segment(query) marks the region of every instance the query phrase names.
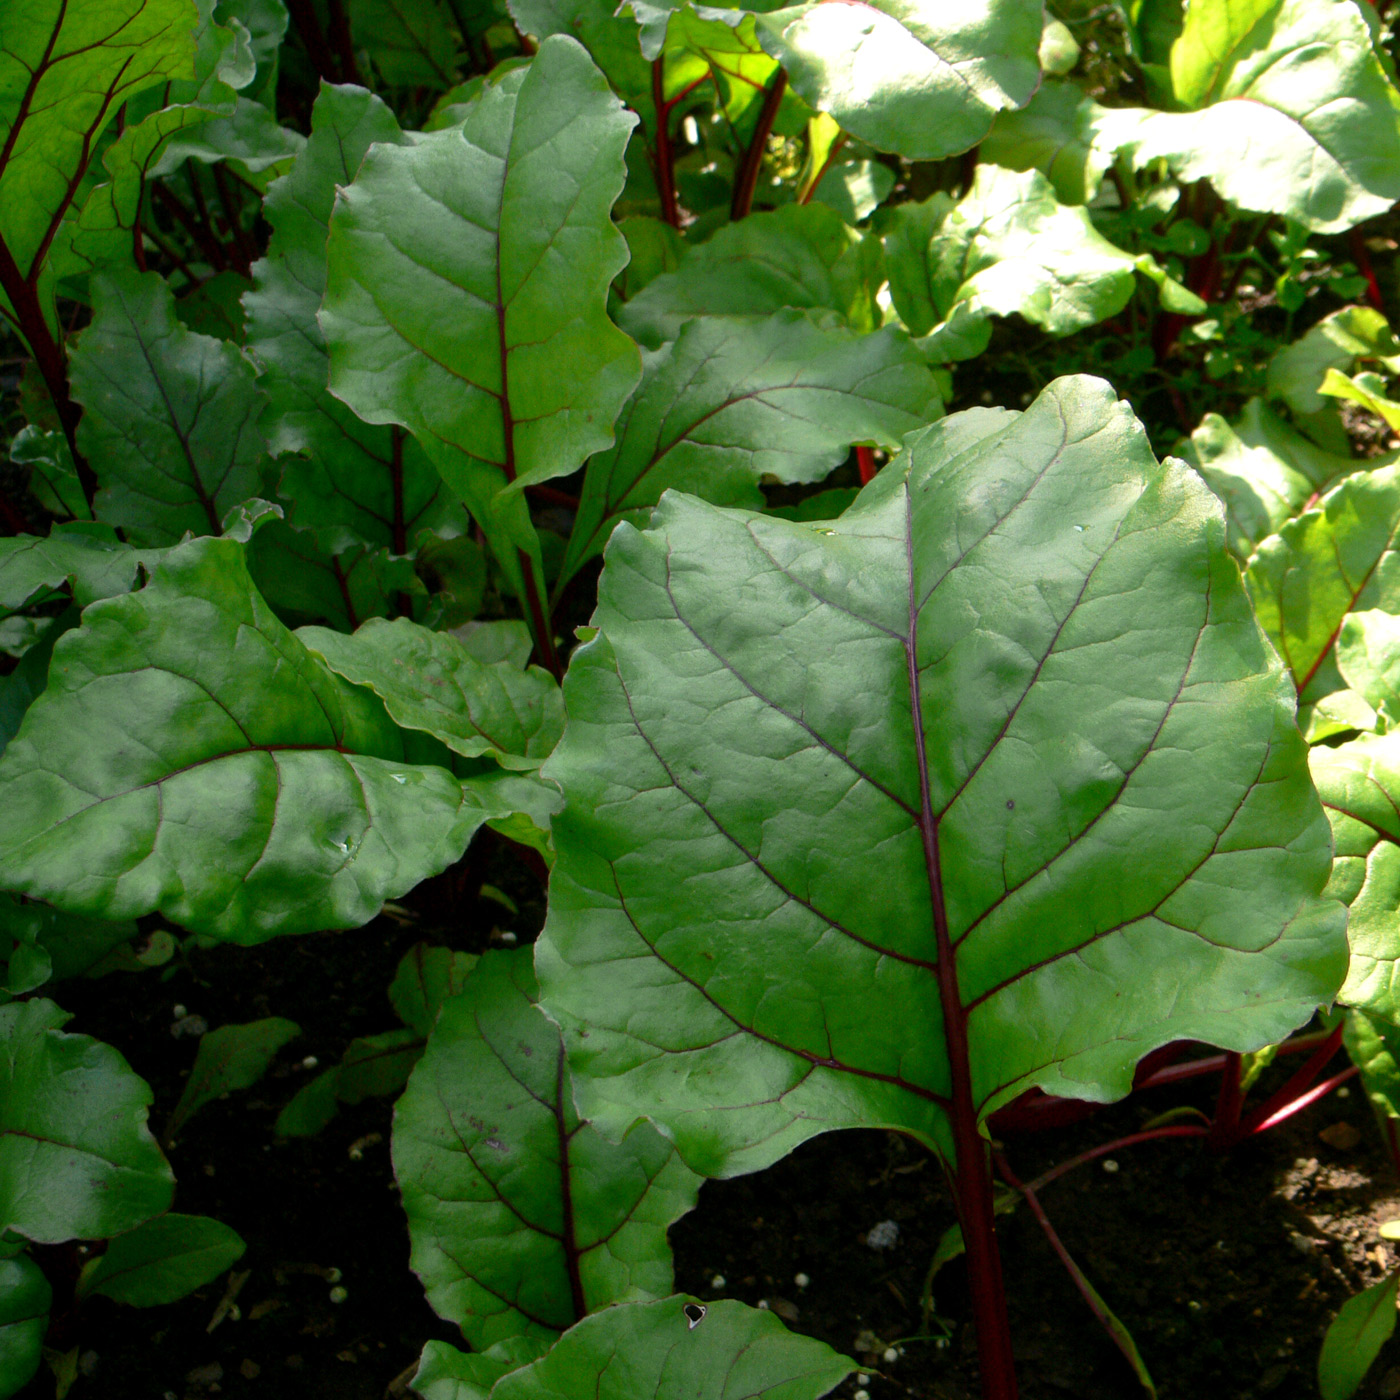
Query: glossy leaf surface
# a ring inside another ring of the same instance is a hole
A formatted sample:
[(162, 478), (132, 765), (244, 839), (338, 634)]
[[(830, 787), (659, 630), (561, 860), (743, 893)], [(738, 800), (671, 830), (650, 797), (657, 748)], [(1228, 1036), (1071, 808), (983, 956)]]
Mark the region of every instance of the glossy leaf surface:
[[(1289, 684), (1251, 616), (1217, 506), (1194, 474), (1153, 460), (1141, 429), (1102, 381), (1069, 378), (1052, 384), (1024, 415), (971, 410), (924, 430), (836, 522), (807, 525), (665, 497), (647, 533), (621, 526), (610, 544), (595, 621), (602, 634), (575, 652), (566, 689), (571, 727), (545, 769), (565, 790), (547, 926), (536, 951), (547, 1012), (563, 1026), (581, 1112), (614, 1137), (643, 1115), (662, 1122), (696, 1170), (723, 1175), (763, 1166), (821, 1130), (854, 1125), (900, 1127), (950, 1155), (947, 1109), (958, 1092), (981, 1117), (1028, 1087), (1102, 1102), (1127, 1093), (1138, 1057), (1179, 1036), (1246, 1050), (1273, 1042), (1331, 996), (1346, 970), (1342, 910), (1319, 896), (1330, 866), (1330, 833), (1309, 781)], [(966, 1050), (969, 1079), (959, 1088), (948, 1056)]]
[(0, 883), (94, 918), (126, 918), (156, 911), (192, 930), (252, 943), (280, 933), (359, 925), (377, 913), (381, 904), (452, 863), (485, 817), (504, 814), (494, 797), (475, 795), (443, 768), (407, 761), (404, 737), (371, 694), (342, 683), (287, 631), (252, 587), (237, 543), (204, 538), (170, 551), (145, 590), (91, 605), (81, 626), (56, 645), (49, 688), (33, 706), (0, 763), (8, 798), (0, 814)]
[(104, 1253), (84, 1267), (77, 1288), (79, 1297), (100, 1294), (131, 1306), (150, 1307), (174, 1302), (217, 1278), (243, 1255), (246, 1246), (234, 1230), (213, 1218), (167, 1213), (113, 1240)]
[(699, 1184), (661, 1135), (643, 1124), (615, 1146), (577, 1118), (557, 1028), (539, 1012), (529, 947), (484, 955), (459, 995), (444, 1003), (425, 1053), (397, 1107), (392, 1153), (413, 1240), (412, 1263), (438, 1313), (459, 1324), (474, 1349), (517, 1336), (535, 1339), (541, 1350), (586, 1313), (622, 1301), (667, 1293), (672, 1285), (666, 1228), (693, 1205)]
[(623, 153), (633, 122), (582, 48), (570, 38), (547, 38), (528, 67), (514, 69), (484, 89), (458, 127), (425, 135), (412, 147), (378, 146), (364, 161), (354, 183), (340, 196), (332, 219), (327, 293), (320, 319), (331, 353), (331, 389), (368, 422), (401, 424), (412, 432), (494, 542), (504, 567), (519, 578), (516, 550), (538, 551), (519, 486), (566, 474), (611, 441), (613, 420), (639, 376), (637, 350), (605, 316), (607, 286), (626, 260), (626, 243), (610, 221), (610, 209), (623, 184)]
[(1395, 1330), (1397, 1296), (1400, 1292), (1400, 1273), (1393, 1274), (1357, 1294), (1344, 1304), (1325, 1335), (1318, 1363), (1318, 1383), (1323, 1400), (1347, 1400), (1359, 1387), (1368, 1369)]
[(134, 544), (172, 545), (186, 532), (218, 536), (227, 511), (260, 492), (259, 468), (267, 447), (256, 423), (265, 403), (256, 386), (253, 369), (232, 344), (188, 331), (175, 317), (173, 295), (158, 274), (129, 274), (95, 279), (95, 318), (72, 355), (72, 393), (85, 410), (78, 432), (80, 448), (96, 463), (102, 487), (96, 507), (101, 518), (124, 528)]
[(2, 1227), (37, 1243), (52, 1244), (71, 1239), (104, 1238), (127, 1231), (170, 1208), (174, 1178), (146, 1124), (152, 1093), (114, 1048), (86, 1036), (61, 1032), (68, 1015), (51, 1001), (34, 999), (0, 1007), (0, 1219)]
[(656, 1302), (635, 1303), (594, 1314), (566, 1333), (545, 1357), (502, 1378), (492, 1392), (493, 1400), (635, 1400), (638, 1395), (666, 1400), (818, 1400), (856, 1370), (855, 1364), (815, 1339), (789, 1332), (773, 1314), (729, 1300), (708, 1303), (699, 1324), (691, 1328), (683, 1308), (699, 1301), (676, 1295)]
[(376, 692), (397, 725), (430, 733), (454, 752), (469, 758), (488, 754), (506, 768), (535, 770), (555, 745), (565, 723), (562, 696), (554, 678), (538, 667), (525, 669), (506, 661), (490, 664), (478, 661), (462, 643), (448, 633), (432, 631), (401, 617), (393, 621), (371, 619), (351, 637), (321, 628), (302, 628), (297, 637), (336, 673)]
[(892, 329), (862, 336), (843, 327), (821, 325), (811, 316), (788, 310), (767, 318), (700, 317), (684, 329), (678, 341), (644, 357), (643, 382), (619, 420), (617, 444), (588, 463), (579, 509), (561, 572), (561, 583), (601, 548), (618, 520), (641, 521), (666, 489), (687, 490), (717, 504), (762, 506), (761, 478), (790, 483), (820, 481), (846, 457), (853, 442), (896, 448), (902, 436), (941, 414), (939, 390), (924, 361), (907, 339)]

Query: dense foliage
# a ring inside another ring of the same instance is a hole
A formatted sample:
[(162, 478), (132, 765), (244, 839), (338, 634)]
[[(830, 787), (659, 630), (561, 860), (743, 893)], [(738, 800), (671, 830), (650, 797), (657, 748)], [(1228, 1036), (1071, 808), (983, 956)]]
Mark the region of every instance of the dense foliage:
[[(159, 1143), (146, 1125), (153, 1094), (114, 1047), (65, 1028), (63, 979), (160, 965), (204, 947), (361, 926), (492, 834), (549, 882), (549, 919), (536, 945), (475, 955), (420, 943), (388, 989), (401, 1026), (357, 1041), (282, 1107), (278, 1133), (314, 1135), (348, 1102), (396, 1094), (393, 1158), (422, 1287), (465, 1345), (428, 1344), (413, 1385), (426, 1400), (823, 1396), (855, 1365), (766, 1312), (673, 1295), (668, 1226), (693, 1206), (702, 1179), (762, 1169), (821, 1132), (874, 1125), (910, 1135), (942, 1161), (958, 1206), (941, 1258), (965, 1251), (984, 1395), (1016, 1395), (994, 1226), (996, 1177), (1032, 1202), (988, 1142), (1046, 1103), (1122, 1098), (1152, 1051), (1198, 1041), (1228, 1051), (1218, 1117), (1194, 1130), (1222, 1149), (1303, 1103), (1243, 1096), (1270, 1057), (1305, 1045), (1314, 1078), (1344, 1040), (1400, 1166), (1400, 403), (1389, 395), (1400, 357), (1375, 267), (1400, 190), (1400, 102), (1388, 24), (1364, 0), (868, 3), (738, 7), (603, 0), (23, 0), (0, 7), (0, 313), (8, 452), (0, 545), (0, 1395), (25, 1387), (46, 1355), (64, 1391), (74, 1356), (44, 1346), (49, 1317), (96, 1293), (139, 1308), (171, 1302), (229, 1269), (244, 1243), (221, 1221), (178, 1213), (165, 1147), (204, 1103), (257, 1082), (297, 1028), (278, 1016), (210, 1031)], [(1324, 1396), (1350, 1395), (1394, 1324), (1395, 1277), (1347, 1304), (1319, 1361)], [(68, 1299), (31, 1247), (100, 1240)], [(1073, 1275), (1150, 1388), (1145, 1361), (1076, 1265)]]

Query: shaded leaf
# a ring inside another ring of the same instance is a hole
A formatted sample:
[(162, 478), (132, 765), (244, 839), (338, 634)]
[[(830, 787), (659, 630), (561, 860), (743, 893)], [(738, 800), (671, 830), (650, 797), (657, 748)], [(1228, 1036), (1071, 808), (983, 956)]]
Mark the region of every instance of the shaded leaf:
[(39, 1267), (25, 1254), (0, 1261), (0, 1395), (11, 1396), (23, 1388), (38, 1370), (52, 1297), (51, 1287)]
[(417, 442), (395, 426), (374, 426), (362, 421), (328, 390), (329, 356), (316, 315), (326, 288), (328, 230), (337, 187), (350, 185), (371, 143), (401, 144), (405, 139), (387, 105), (360, 87), (323, 85), (313, 108), (311, 137), (288, 173), (269, 186), (263, 212), (273, 228), (266, 257), (253, 264), (254, 288), (245, 295), (248, 349), (261, 368), (259, 387), (268, 395), (268, 407), (260, 423), (274, 453), (285, 456), (282, 486), (297, 525), (348, 530), (359, 542), (404, 554), (415, 530), (434, 524), (450, 504), (443, 482)]
[(52, 1244), (71, 1239), (104, 1238), (127, 1231), (169, 1208), (175, 1180), (146, 1124), (152, 1093), (115, 1049), (85, 1035), (65, 1034), (59, 1029), (70, 1017), (49, 1000), (34, 999), (0, 1007), (0, 1227), (38, 1243)]
[(422, 1056), (424, 1037), (414, 1029), (402, 1029), (354, 1039), (347, 1048), (336, 1075), (336, 1096), (341, 1103), (356, 1104), (370, 1097), (386, 1097), (397, 1093), (407, 1081), (412, 1070)]
[(222, 1096), (249, 1088), (265, 1074), (279, 1050), (302, 1032), (296, 1023), (281, 1017), (270, 1017), (247, 1023), (226, 1025), (210, 1031), (200, 1038), (195, 1061), (181, 1095), (166, 1124), (165, 1140), (172, 1140), (189, 1119), (202, 1107)]
[(684, 1295), (608, 1308), (589, 1317), (567, 1332), (543, 1358), (502, 1378), (492, 1392), (493, 1400), (672, 1400), (818, 1400), (856, 1370), (855, 1364), (815, 1339), (789, 1332), (772, 1312), (749, 1308), (731, 1299), (707, 1303), (703, 1322), (692, 1329), (682, 1308), (699, 1302)]
[(404, 1024), (426, 1039), (444, 1001), (460, 993), (478, 959), (475, 955), (418, 942), (400, 961), (388, 993), (394, 1009)]
[[(1371, 1015), (1355, 1007), (1345, 1011), (1344, 1042), (1348, 1056), (1358, 1068), (1364, 1089), (1378, 1117), (1385, 1119), (1400, 1119), (1400, 1029), (1382, 1015)], [(1392, 997), (1389, 1008), (1396, 1007)]]
[(328, 286), (320, 320), (331, 351), (331, 389), (368, 422), (402, 424), (416, 436), (489, 537), (514, 588), (541, 566), (522, 486), (569, 473), (611, 440), (611, 424), (638, 375), (637, 350), (604, 314), (608, 287), (627, 251), (608, 214), (623, 182), (622, 153), (633, 123), (581, 47), (570, 38), (547, 38), (527, 67), (514, 69), (486, 89), (458, 128), (426, 134), (412, 147), (377, 146), (367, 155), (353, 184), (339, 196), (331, 224)]
[(828, 205), (789, 205), (726, 225), (706, 242), (688, 250), (675, 272), (657, 276), (618, 310), (619, 325), (642, 344), (654, 349), (678, 336), (686, 324), (696, 317), (715, 315), (767, 315), (787, 307), (834, 311), (858, 330), (880, 324), (866, 267), (861, 260), (862, 241)]
[(321, 628), (301, 628), (297, 637), (336, 673), (379, 694), (396, 725), (432, 734), (454, 752), (469, 758), (488, 754), (506, 768), (535, 770), (555, 745), (564, 725), (563, 699), (555, 679), (537, 666), (525, 670), (508, 662), (482, 664), (451, 634), (431, 631), (403, 617), (392, 621), (370, 620), (350, 637)]
[(454, 81), (458, 48), (447, 11), (439, 0), (349, 0), (348, 5), (353, 34), (387, 84), (398, 86), (425, 84), (448, 86)]
[[(592, 639), (573, 653), (566, 689), (570, 728), (543, 771), (564, 789), (548, 921), (535, 950), (547, 1013), (563, 1027), (580, 1112), (613, 1137), (644, 1115), (661, 1123), (695, 1170), (730, 1175), (768, 1164), (816, 1133), (848, 1125), (899, 1127), (951, 1158), (951, 1096), (982, 1118), (1029, 1087), (1100, 1102), (1124, 1095), (1142, 1054), (1181, 1036), (1248, 1051), (1276, 1041), (1334, 993), (1347, 959), (1340, 907), (1319, 897), (1330, 867), (1330, 834), (1310, 783), (1287, 679), (1253, 619), (1209, 491), (1182, 466), (1154, 461), (1141, 428), (1102, 380), (1056, 380), (1024, 414), (970, 410), (923, 430), (837, 521), (809, 526), (667, 495), (645, 533), (621, 526), (609, 544)], [(968, 1079), (955, 1080), (950, 1055), (967, 1053)]]
[(253, 943), (280, 933), (355, 926), (371, 918), (383, 904), (454, 861), (485, 817), (506, 814), (488, 788), (469, 791), (443, 768), (408, 761), (405, 737), (370, 693), (340, 682), (278, 622), (249, 580), (239, 544), (203, 538), (169, 551), (145, 590), (93, 604), (56, 646), (49, 684), (0, 761), (8, 799), (0, 813), (0, 884), (95, 918), (126, 918), (158, 911), (190, 930)]
[(129, 591), (136, 585), (138, 567), (158, 560), (158, 551), (136, 551), (118, 539), (111, 526), (92, 522), (76, 522), (56, 527), (47, 538), (25, 535), (0, 538), (0, 608), (16, 611), (40, 595), (68, 586), (79, 606)]
[(250, 366), (234, 345), (187, 331), (176, 319), (171, 291), (158, 273), (130, 273), (94, 278), (95, 317), (71, 356), (72, 395), (86, 409), (78, 429), (80, 449), (95, 463), (102, 487), (96, 506), (102, 518), (125, 529), (133, 544), (172, 545), (185, 533), (220, 535), (223, 518), (232, 507), (261, 492), (260, 466), (267, 447), (256, 425), (264, 403)]
[(240, 1258), (247, 1248), (241, 1238), (225, 1224), (209, 1217), (170, 1213), (158, 1217), (113, 1240), (104, 1253), (84, 1266), (75, 1289), (79, 1298), (98, 1293), (130, 1306), (149, 1307), (172, 1303), (215, 1279)]
[(760, 479), (797, 483), (820, 481), (845, 459), (853, 442), (895, 448), (904, 435), (942, 413), (936, 381), (912, 344), (895, 329), (862, 335), (796, 311), (782, 311), (768, 318), (704, 317), (689, 324), (676, 342), (644, 356), (643, 382), (619, 419), (617, 445), (589, 461), (574, 526), (556, 587), (560, 590), (582, 563), (600, 551), (618, 520), (640, 522), (668, 488), (687, 490), (718, 504), (763, 505)]
[(698, 1182), (655, 1130), (640, 1126), (620, 1145), (611, 1144), (577, 1118), (557, 1029), (537, 1010), (530, 948), (484, 955), (459, 995), (444, 1002), (425, 1054), (396, 1110), (392, 1152), (413, 1242), (412, 1263), (438, 1313), (460, 1325), (467, 1340), (478, 1350), (514, 1336), (533, 1338), (541, 1350), (585, 1314), (621, 1301), (669, 1292), (672, 1262), (665, 1229), (694, 1204)]
[(484, 1352), (465, 1353), (445, 1342), (430, 1340), (424, 1346), (418, 1369), (410, 1384), (422, 1400), (486, 1400), (495, 1382), (510, 1371), (535, 1358), (537, 1350), (520, 1337), (499, 1344)]

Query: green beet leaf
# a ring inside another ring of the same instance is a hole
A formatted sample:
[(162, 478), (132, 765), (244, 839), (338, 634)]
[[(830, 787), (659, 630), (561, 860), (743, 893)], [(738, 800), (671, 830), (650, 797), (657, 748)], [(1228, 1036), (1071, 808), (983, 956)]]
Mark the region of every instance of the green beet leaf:
[(694, 1204), (698, 1183), (662, 1136), (643, 1124), (614, 1146), (576, 1115), (558, 1030), (538, 1011), (530, 948), (485, 954), (460, 993), (444, 1002), (428, 1047), (396, 1109), (392, 1154), (412, 1237), (412, 1263), (438, 1313), (459, 1325), (473, 1348), (481, 1349), (515, 1336), (533, 1338), (541, 1351), (585, 1314), (627, 1300), (664, 1295), (671, 1288), (671, 1260), (665, 1230)]
[(1245, 577), (1258, 618), (1290, 670), (1300, 693), (1310, 699), (1335, 688), (1333, 646), (1349, 612), (1395, 604), (1400, 570), (1395, 541), (1400, 528), (1400, 464), (1348, 476), (1319, 500), (1317, 506), (1285, 524), (1278, 534), (1264, 540), (1249, 563)]
[(1331, 864), (1331, 835), (1309, 780), (1288, 680), (1252, 617), (1213, 497), (1184, 466), (1154, 461), (1141, 428), (1102, 380), (1056, 380), (1024, 414), (970, 410), (924, 430), (837, 521), (807, 525), (666, 496), (646, 532), (619, 526), (606, 555), (594, 638), (574, 653), (566, 689), (570, 728), (544, 770), (565, 792), (546, 929), (535, 949), (546, 1011), (563, 1027), (580, 1113), (615, 1138), (644, 1116), (661, 1124), (696, 1171), (726, 1175), (765, 1166), (817, 1132), (847, 1126), (900, 1128), (952, 1158), (950, 1112), (979, 1120), (1027, 1088), (1101, 1102), (1128, 1093), (1135, 1061), (1155, 1046), (1183, 1037), (1247, 1051), (1277, 1041), (1335, 993), (1347, 966), (1342, 909), (1320, 895)]
[(1019, 171), (1035, 169), (1047, 177), (1060, 201), (1072, 205), (1088, 204), (1097, 194), (1103, 175), (1113, 163), (1114, 152), (1100, 134), (1102, 108), (1072, 83), (1046, 81), (1026, 107), (1001, 113), (979, 149), (979, 157), (993, 165)]
[(1295, 415), (1306, 417), (1321, 412), (1328, 406), (1320, 390), (1329, 370), (1349, 370), (1360, 360), (1375, 360), (1393, 372), (1400, 372), (1400, 345), (1382, 314), (1370, 307), (1351, 306), (1326, 316), (1293, 342), (1274, 351), (1267, 366), (1267, 390), (1270, 397), (1283, 400)]
[(1357, 1294), (1346, 1302), (1328, 1329), (1318, 1361), (1318, 1379), (1322, 1400), (1348, 1400), (1360, 1386), (1368, 1369), (1395, 1330), (1397, 1296), (1400, 1292), (1400, 1273), (1393, 1273), (1386, 1278)]
[(1347, 1053), (1360, 1072), (1361, 1079), (1374, 1111), (1393, 1141), (1396, 1127), (1400, 1125), (1400, 1028), (1381, 1016), (1374, 1016), (1356, 1008), (1348, 1008), (1345, 1014), (1343, 1037)]
[(438, 0), (347, 0), (353, 34), (385, 82), (392, 85), (417, 85), (450, 86), (455, 80), (457, 46), (448, 9)]
[(0, 608), (15, 612), (38, 597), (68, 586), (75, 601), (84, 606), (99, 599), (128, 592), (136, 585), (138, 565), (152, 566), (160, 557), (159, 551), (136, 551), (118, 539), (110, 525), (84, 521), (56, 527), (47, 538), (21, 535), (0, 539)]
[(82, 187), (82, 178), (98, 147), (98, 138), (131, 98), (152, 85), (194, 75), (196, 9), (190, 0), (38, 0), (5, 6), (0, 21), (0, 289), (5, 303), (23, 317), (32, 310), (52, 318), (51, 281), (44, 276), (48, 254), (63, 220)]
[(562, 695), (553, 677), (538, 667), (523, 668), (509, 662), (481, 663), (451, 634), (431, 631), (405, 618), (367, 621), (352, 637), (322, 628), (301, 628), (297, 637), (336, 673), (377, 693), (397, 725), (433, 734), (454, 752), (469, 758), (488, 754), (505, 768), (529, 771), (538, 768), (557, 741), (565, 723)]
[(456, 860), (482, 820), (512, 811), (487, 785), (464, 784), (441, 767), (408, 760), (405, 737), (372, 694), (335, 678), (275, 617), (251, 584), (238, 543), (203, 538), (171, 550), (143, 591), (95, 603), (55, 647), (49, 684), (0, 761), (7, 798), (0, 812), (0, 884), (92, 918), (122, 919), (159, 911), (188, 930), (255, 943), (280, 933), (356, 926), (374, 917), (380, 906)]
[(502, 1376), (536, 1358), (539, 1350), (523, 1338), (513, 1338), (483, 1352), (465, 1353), (445, 1342), (431, 1340), (425, 1344), (418, 1368), (410, 1385), (423, 1400), (487, 1400), (493, 1386)]
[(174, 1188), (173, 1176), (146, 1124), (152, 1093), (115, 1049), (84, 1035), (66, 1034), (59, 1029), (70, 1017), (51, 1001), (36, 999), (0, 1007), (0, 1228), (41, 1244), (110, 1237), (132, 1229), (169, 1208)]
[(401, 959), (388, 993), (395, 1011), (404, 1024), (426, 1039), (430, 1032), (443, 1003), (461, 992), (471, 971), (478, 961), (475, 955), (419, 942)]
[(177, 1301), (194, 1290), (213, 1281), (245, 1253), (245, 1243), (230, 1227), (213, 1218), (170, 1213), (156, 1218), (113, 1240), (103, 1254), (83, 1267), (76, 1290), (79, 1298), (99, 1293), (121, 1303), (139, 1307), (159, 1306)]
[[(583, 49), (570, 37), (547, 38), (527, 67), (516, 68), (485, 88), (458, 127), (425, 135), (412, 146), (379, 145), (366, 157), (353, 184), (339, 196), (331, 222), (328, 287), (320, 320), (330, 348), (330, 389), (369, 423), (399, 423), (414, 434), (490, 538), (514, 588), (541, 593), (538, 545), (521, 488), (571, 471), (612, 440), (612, 423), (640, 373), (636, 348), (605, 316), (608, 285), (626, 261), (626, 246), (609, 215), (624, 180), (623, 151), (633, 123)], [(530, 608), (537, 631), (544, 631), (543, 615)]]
[(288, 173), (269, 186), (263, 213), (274, 229), (266, 257), (253, 264), (254, 289), (245, 294), (248, 350), (262, 369), (258, 383), (270, 402), (260, 423), (274, 453), (284, 456), (281, 492), (291, 503), (295, 525), (348, 530), (360, 543), (404, 554), (415, 531), (435, 523), (450, 503), (444, 484), (419, 444), (399, 427), (364, 423), (327, 389), (330, 357), (316, 316), (326, 287), (328, 230), (337, 187), (350, 185), (370, 144), (401, 145), (405, 140), (392, 113), (378, 98), (358, 87), (324, 85), (312, 111), (312, 135)]
[(844, 460), (852, 443), (868, 442), (892, 449), (908, 433), (942, 412), (937, 385), (918, 352), (900, 332), (889, 329), (864, 336), (790, 309), (766, 318), (705, 317), (688, 324), (676, 342), (644, 356), (643, 382), (619, 420), (617, 445), (589, 461), (575, 524), (556, 588), (560, 588), (587, 559), (600, 552), (618, 520), (642, 521), (667, 488), (686, 490), (719, 504), (761, 506), (760, 479), (791, 483), (819, 481)]
[(950, 210), (947, 195), (936, 194), (925, 205), (905, 204), (893, 209), (885, 246), (891, 293), (898, 314), (912, 334), (930, 336), (934, 348), (941, 338), (938, 326), (955, 318), (960, 335), (967, 336), (973, 322), (1016, 313), (1054, 335), (1068, 334), (1116, 314), (1132, 297), (1137, 261), (1098, 234), (1084, 209), (1059, 204), (1048, 181), (1036, 171), (1019, 173), (981, 164), (969, 193)]
[(773, 1314), (728, 1299), (704, 1304), (682, 1294), (652, 1302), (637, 1302), (596, 1313), (569, 1330), (543, 1358), (504, 1376), (491, 1392), (492, 1400), (689, 1400), (814, 1400), (827, 1394), (858, 1368), (818, 1340), (789, 1332)]
[(39, 1267), (26, 1255), (0, 1260), (0, 1396), (9, 1397), (21, 1390), (38, 1370), (52, 1297), (51, 1287)]
[(260, 469), (267, 447), (256, 423), (264, 405), (252, 367), (234, 345), (186, 330), (175, 317), (173, 297), (164, 279), (153, 273), (94, 278), (95, 317), (71, 356), (73, 396), (85, 409), (78, 431), (80, 449), (94, 462), (102, 487), (96, 507), (103, 520), (124, 528), (133, 544), (170, 546), (186, 533), (219, 535), (228, 510), (261, 492)]
[(676, 271), (655, 277), (617, 312), (622, 328), (650, 349), (677, 338), (686, 323), (699, 316), (771, 314), (785, 307), (834, 311), (857, 329), (870, 329), (879, 324), (866, 248), (879, 250), (875, 240), (863, 240), (826, 204), (790, 205), (725, 226), (706, 242), (687, 251)]
[(224, 1095), (249, 1088), (265, 1074), (280, 1049), (301, 1034), (300, 1027), (294, 1022), (278, 1016), (247, 1023), (226, 1025), (210, 1031), (200, 1038), (195, 1060), (181, 1095), (166, 1124), (165, 1141), (173, 1140), (184, 1125), (200, 1108)]

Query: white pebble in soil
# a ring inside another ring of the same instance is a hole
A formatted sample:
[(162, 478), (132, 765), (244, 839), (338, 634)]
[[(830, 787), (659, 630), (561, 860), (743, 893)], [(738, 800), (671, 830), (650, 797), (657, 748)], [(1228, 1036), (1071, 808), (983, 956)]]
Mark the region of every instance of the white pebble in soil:
[(890, 1249), (896, 1244), (899, 1236), (899, 1226), (895, 1221), (887, 1220), (876, 1223), (867, 1233), (865, 1239), (867, 1246), (876, 1250)]
[(712, 1291), (721, 1291), (726, 1287), (727, 1281), (723, 1275), (717, 1274), (712, 1277), (710, 1284)]
[(809, 1276), (804, 1272), (799, 1272), (794, 1277), (794, 1283), (797, 1288), (802, 1289), (806, 1289), (809, 1285), (811, 1281)]

